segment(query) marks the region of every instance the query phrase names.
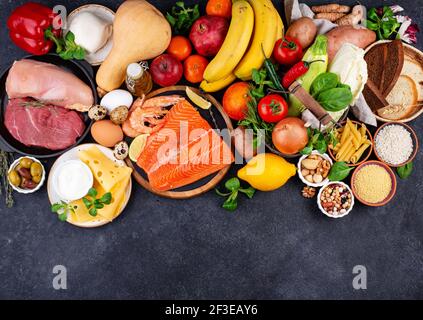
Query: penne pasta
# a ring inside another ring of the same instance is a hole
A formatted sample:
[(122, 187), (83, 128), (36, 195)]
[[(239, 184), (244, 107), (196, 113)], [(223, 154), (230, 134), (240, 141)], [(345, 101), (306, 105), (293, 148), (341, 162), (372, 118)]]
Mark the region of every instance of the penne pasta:
[(367, 128), (365, 124), (357, 125), (353, 123), (350, 119), (347, 119), (346, 125), (344, 127), (337, 129), (335, 135), (338, 140), (338, 144), (334, 146), (331, 145), (330, 147), (335, 157), (335, 161), (344, 161), (350, 163), (357, 163), (360, 159), (364, 153), (371, 144), (371, 142), (368, 138), (367, 133)]

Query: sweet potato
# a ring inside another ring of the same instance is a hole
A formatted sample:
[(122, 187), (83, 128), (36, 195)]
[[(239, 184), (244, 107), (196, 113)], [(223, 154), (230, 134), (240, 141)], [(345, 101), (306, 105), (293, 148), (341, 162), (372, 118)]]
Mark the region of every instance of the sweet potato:
[(353, 26), (347, 25), (349, 26), (340, 26), (333, 29), (326, 34), (328, 41), (328, 49), (329, 61), (331, 61), (344, 43), (350, 43), (355, 45), (360, 48), (365, 48), (372, 43), (376, 41), (376, 34), (375, 32), (363, 27)]
[(298, 40), (302, 47), (304, 49), (308, 48), (313, 42), (316, 36), (317, 32), (317, 28), (313, 22), (313, 20), (307, 17), (302, 17), (292, 23), (289, 27), (286, 33), (286, 36), (294, 38)]

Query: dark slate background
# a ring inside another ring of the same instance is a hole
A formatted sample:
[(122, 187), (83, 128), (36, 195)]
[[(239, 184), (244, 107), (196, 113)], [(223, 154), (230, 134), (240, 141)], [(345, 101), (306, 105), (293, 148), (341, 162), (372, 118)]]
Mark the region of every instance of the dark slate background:
[[(85, 230), (61, 222), (51, 213), (45, 188), (33, 195), (16, 195), (16, 206), (8, 210), (0, 200), (0, 298), (31, 298), (66, 299), (85, 298), (194, 299), (356, 299), (423, 298), (423, 242), (422, 187), (423, 174), (422, 155), (420, 151), (415, 162), (416, 169), (407, 181), (399, 181), (397, 194), (391, 203), (384, 207), (375, 209), (358, 204), (350, 215), (338, 220), (330, 219), (320, 213), (314, 200), (306, 200), (300, 196), (301, 184), (297, 178), (292, 179), (285, 187), (270, 193), (258, 192), (252, 200), (241, 199), (239, 209), (234, 213), (229, 213), (220, 208), (222, 200), (212, 192), (191, 200), (178, 201), (159, 198), (134, 184), (131, 201), (122, 215), (111, 224), (97, 229)], [(4, 70), (13, 60), (26, 55), (8, 40), (6, 20), (12, 9), (26, 1), (0, 0), (1, 35), (0, 66)], [(368, 289), (357, 291), (352, 288), (352, 270), (355, 265), (365, 265), (368, 272)], [(53, 270), (54, 265), (65, 265), (68, 271), (68, 290), (55, 291), (52, 286)], [(397, 2), (405, 8), (407, 13), (423, 27), (423, 1), (406, 0)], [(411, 123), (422, 141), (423, 122), (421, 118)], [(172, 1), (155, 1), (160, 10), (165, 11), (170, 8)], [(67, 1), (66, 5), (69, 11), (89, 1)], [(98, 1), (94, 1), (116, 9), (121, 1)], [(362, 0), (363, 4), (382, 5), (396, 2)], [(40, 1), (48, 5), (63, 4), (55, 1)], [(283, 1), (277, 1), (277, 6), (281, 9)], [(47, 169), (53, 161), (47, 161)], [(354, 1), (341, 1), (350, 4)], [(421, 33), (418, 40), (423, 41)]]

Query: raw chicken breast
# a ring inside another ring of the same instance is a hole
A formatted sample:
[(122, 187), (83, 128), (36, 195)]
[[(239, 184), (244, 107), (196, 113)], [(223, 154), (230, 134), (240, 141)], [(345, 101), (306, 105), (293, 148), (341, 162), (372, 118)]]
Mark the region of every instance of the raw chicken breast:
[(59, 67), (52, 64), (27, 59), (23, 59), (14, 63), (9, 72), (6, 82), (6, 89), (9, 99), (30, 97), (51, 104), (77, 110), (83, 112), (87, 111), (94, 102), (93, 94), (91, 88), (73, 74)]

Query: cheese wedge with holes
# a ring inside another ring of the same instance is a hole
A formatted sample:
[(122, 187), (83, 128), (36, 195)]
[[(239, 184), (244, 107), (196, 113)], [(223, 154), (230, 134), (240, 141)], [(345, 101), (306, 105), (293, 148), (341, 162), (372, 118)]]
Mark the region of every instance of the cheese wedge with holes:
[(132, 169), (125, 166), (120, 166), (115, 163), (106, 156), (96, 147), (94, 146), (90, 148), (79, 152), (79, 156), (81, 160), (88, 165), (92, 172), (94, 177), (94, 187), (98, 193), (98, 198), (110, 191), (112, 195), (112, 200), (111, 204), (103, 206), (105, 207), (97, 210), (97, 216), (94, 217), (89, 214), (88, 210), (81, 199), (80, 199), (71, 203), (76, 207), (75, 212), (70, 215), (72, 221), (78, 223), (83, 223), (103, 219), (111, 222), (120, 212), (126, 200), (125, 193), (131, 178)]
[(79, 158), (85, 163), (89, 166), (95, 178), (104, 189), (104, 190), (108, 191), (112, 189), (114, 185), (121, 181), (131, 176), (132, 170), (131, 168), (124, 166), (120, 166), (112, 161), (97, 148), (94, 146), (90, 148), (79, 152)]

